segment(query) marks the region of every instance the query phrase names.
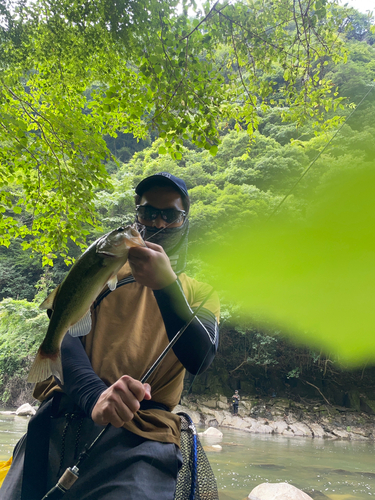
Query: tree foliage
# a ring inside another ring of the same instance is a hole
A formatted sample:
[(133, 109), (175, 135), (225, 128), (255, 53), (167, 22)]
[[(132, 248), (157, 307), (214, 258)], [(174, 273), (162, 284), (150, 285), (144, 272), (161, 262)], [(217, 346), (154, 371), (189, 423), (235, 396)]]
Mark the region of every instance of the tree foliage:
[[(35, 349), (44, 333), (46, 317), (38, 315), (34, 306), (61, 280), (67, 270), (64, 260), (74, 259), (81, 251), (73, 242), (92, 241), (103, 232), (134, 219), (134, 187), (142, 177), (165, 170), (184, 178), (192, 198), (190, 240), (192, 250), (201, 247), (208, 241), (215, 247), (236, 246), (255, 224), (281, 213), (298, 222), (310, 213), (335, 175), (367, 166), (374, 156), (375, 94), (370, 92), (375, 76), (375, 50), (368, 37), (361, 41), (350, 35), (350, 20), (339, 10), (340, 19), (329, 10), (318, 20), (319, 36), (324, 36), (325, 30), (341, 31), (330, 47), (338, 50), (347, 30), (350, 40), (344, 44), (348, 62), (329, 57), (329, 46), (319, 68), (310, 51), (310, 75), (325, 74), (330, 88), (351, 104), (343, 109), (332, 101), (315, 103), (313, 92), (325, 85), (303, 76), (307, 61), (304, 47), (296, 34), (296, 21), (278, 12), (280, 26), (272, 27), (272, 14), (260, 4), (205, 7), (193, 19), (174, 9), (173, 4), (160, 4), (142, 18), (146, 4), (125, 4), (130, 20), (139, 7), (143, 13), (134, 24), (115, 13), (111, 22), (103, 5), (76, 3), (69, 5), (48, 3), (34, 4), (47, 6), (44, 14), (27, 4), (3, 11), (1, 42), (1, 91), (0, 234), (4, 245), (0, 250), (0, 315), (0, 371), (5, 399), (13, 392), (5, 371), (23, 377), (29, 362), (29, 350)], [(331, 361), (304, 348), (293, 347), (274, 329), (242, 322), (229, 311), (233, 306), (224, 301), (220, 352), (212, 370), (227, 381), (255, 380), (255, 386), (265, 392), (273, 387), (277, 378), (287, 382), (334, 373)], [(202, 266), (201, 254), (190, 255), (188, 274), (210, 283), (223, 275)], [(265, 253), (247, 264), (246, 272), (259, 268)], [(336, 130), (329, 128), (350, 116), (327, 148)], [(315, 4), (299, 21), (311, 23)], [(361, 15), (355, 30), (369, 30)], [(299, 48), (297, 69), (289, 53)], [(275, 215), (271, 215), (292, 188), (292, 193)], [(244, 249), (256, 247), (256, 239), (248, 241)], [(229, 237), (228, 225), (236, 226), (238, 230)], [(42, 266), (42, 252), (45, 264), (54, 259), (54, 267)], [(317, 128), (318, 116), (324, 117), (323, 127)], [(54, 30), (59, 34), (58, 43), (52, 43)], [(175, 53), (182, 39), (185, 49)], [(239, 264), (227, 258), (225, 264), (234, 266)], [(78, 12), (87, 12), (78, 23)], [(306, 98), (297, 105), (297, 96)], [(308, 175), (299, 180), (309, 166)]]
[[(326, 65), (339, 61), (344, 50), (338, 30), (341, 26), (341, 13), (320, 0), (308, 4), (286, 0), (274, 3), (261, 1), (206, 4), (192, 17), (186, 14), (189, 4), (184, 2), (182, 14), (174, 0), (160, 2), (140, 0), (131, 1), (38, 0), (8, 4), (2, 0), (0, 91), (1, 112), (0, 121), (1, 162), (0, 167), (0, 243), (7, 246), (14, 237), (24, 238), (23, 247), (43, 253), (43, 263), (50, 263), (59, 253), (68, 260), (68, 239), (82, 245), (89, 225), (98, 224), (94, 200), (95, 192), (110, 187), (110, 179), (104, 164), (112, 157), (103, 136), (116, 138), (119, 133), (129, 133), (143, 139), (152, 127), (164, 141), (159, 147), (159, 153), (168, 152), (176, 161), (182, 158), (183, 140), (189, 139), (215, 156), (220, 142), (220, 124), (233, 120), (251, 135), (258, 126), (260, 113), (275, 105), (283, 107), (283, 116), (301, 124), (307, 116), (326, 126), (336, 121), (323, 121), (324, 114), (337, 106), (340, 101), (332, 82), (324, 77)], [(284, 169), (295, 169), (286, 159)]]

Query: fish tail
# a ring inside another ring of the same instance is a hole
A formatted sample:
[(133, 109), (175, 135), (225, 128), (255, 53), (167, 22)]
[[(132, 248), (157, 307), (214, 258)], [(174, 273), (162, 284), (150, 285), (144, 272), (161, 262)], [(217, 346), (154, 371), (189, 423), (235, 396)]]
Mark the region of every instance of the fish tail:
[(51, 354), (45, 354), (40, 348), (38, 353), (31, 367), (28, 377), (27, 382), (32, 383), (36, 383), (41, 382), (47, 379), (53, 375), (58, 378), (61, 384), (63, 384), (63, 372), (61, 360), (61, 356), (60, 349), (57, 353)]

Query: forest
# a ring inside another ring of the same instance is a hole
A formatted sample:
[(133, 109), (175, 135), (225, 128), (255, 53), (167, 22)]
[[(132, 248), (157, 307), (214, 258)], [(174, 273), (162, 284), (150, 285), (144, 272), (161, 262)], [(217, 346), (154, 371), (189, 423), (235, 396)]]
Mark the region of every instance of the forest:
[[(164, 170), (185, 179), (191, 199), (188, 275), (210, 283), (209, 269), (202, 261), (205, 245), (223, 245), (229, 227), (243, 234), (262, 221), (284, 217), (292, 221), (302, 220), (313, 210), (314, 202), (337, 174), (371, 168), (375, 157), (375, 46), (374, 17), (317, 0), (310, 18), (310, 32), (306, 31), (307, 8), (300, 16), (305, 35), (311, 37), (310, 44), (302, 45), (299, 20), (286, 19), (282, 34), (271, 15), (260, 14), (260, 2), (236, 3), (230, 13), (217, 3), (210, 9), (208, 5), (194, 18), (186, 10), (163, 22), (161, 32), (150, 28), (148, 44), (152, 45), (153, 35), (164, 41), (163, 52), (156, 43), (155, 54), (138, 51), (136, 40), (148, 19), (142, 19), (142, 2), (130, 35), (114, 14), (110, 20), (115, 28), (106, 31), (100, 23), (91, 23), (98, 33), (92, 33), (75, 19), (77, 11), (65, 12), (80, 37), (76, 56), (66, 53), (72, 31), (56, 23), (51, 31), (39, 29), (40, 39), (33, 37), (33, 17), (29, 23), (3, 8), (1, 89), (0, 244), (0, 400), (5, 406), (31, 401), (31, 385), (26, 383), (28, 370), (46, 330), (48, 319), (37, 307), (62, 280), (74, 259), (98, 236), (118, 226), (134, 222), (134, 186), (144, 177)], [(344, 364), (337, 353), (291, 340), (287, 331), (270, 321), (259, 321), (256, 314), (244, 321), (236, 303), (228, 298), (214, 279), (222, 304), (219, 351), (211, 367), (203, 375), (186, 377), (186, 392), (232, 395), (234, 389), (241, 389), (241, 394), (313, 399), (360, 410), (375, 398), (375, 370), (371, 359), (351, 368)], [(264, 34), (251, 37), (244, 27), (255, 15)], [(88, 63), (90, 46), (103, 31), (103, 45), (97, 48), (95, 63)], [(51, 32), (60, 37), (53, 51), (42, 57)], [(182, 44), (184, 37), (191, 42), (189, 48), (171, 41), (176, 31)], [(24, 54), (32, 39), (34, 59)], [(212, 8), (223, 14), (216, 23)], [(297, 51), (285, 58), (279, 56), (284, 51)], [(108, 62), (106, 51), (118, 59)], [(47, 1), (52, 13), (57, 4)], [(174, 3), (161, 3), (173, 11)], [(190, 78), (195, 91), (187, 87)]]

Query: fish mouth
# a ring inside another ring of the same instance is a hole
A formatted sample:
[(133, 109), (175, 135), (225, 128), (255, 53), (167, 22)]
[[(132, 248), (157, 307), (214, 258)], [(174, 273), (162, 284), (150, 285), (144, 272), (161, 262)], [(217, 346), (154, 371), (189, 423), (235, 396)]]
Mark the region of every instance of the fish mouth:
[(98, 253), (104, 256), (112, 258), (116, 258), (117, 256), (116, 254), (108, 252), (109, 251), (99, 251), (96, 253)]

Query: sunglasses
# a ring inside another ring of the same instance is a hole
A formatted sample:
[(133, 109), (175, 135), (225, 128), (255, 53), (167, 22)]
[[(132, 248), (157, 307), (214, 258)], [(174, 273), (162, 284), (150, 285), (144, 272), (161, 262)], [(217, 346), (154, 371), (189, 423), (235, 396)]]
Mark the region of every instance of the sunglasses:
[(186, 215), (186, 211), (172, 208), (164, 209), (158, 209), (153, 207), (149, 205), (136, 205), (137, 216), (144, 220), (151, 221), (156, 219), (160, 216), (163, 220), (169, 224), (174, 223), (180, 223)]

